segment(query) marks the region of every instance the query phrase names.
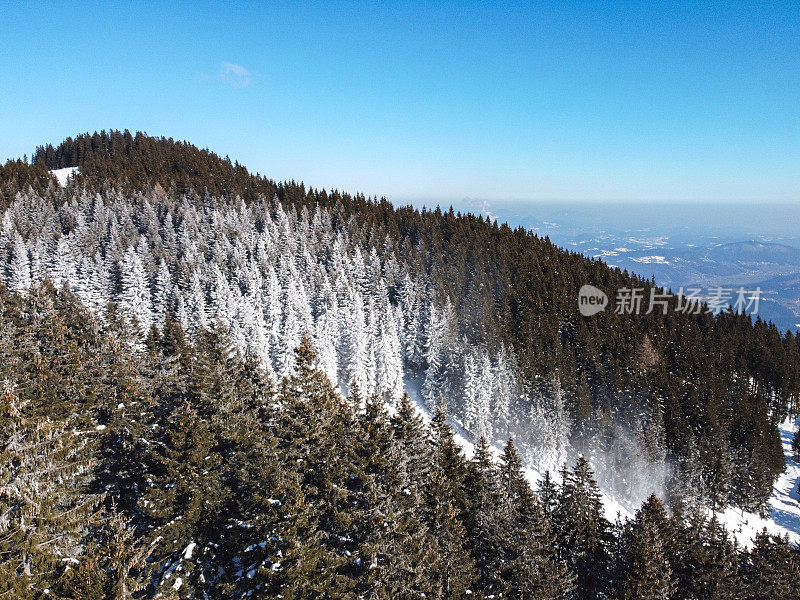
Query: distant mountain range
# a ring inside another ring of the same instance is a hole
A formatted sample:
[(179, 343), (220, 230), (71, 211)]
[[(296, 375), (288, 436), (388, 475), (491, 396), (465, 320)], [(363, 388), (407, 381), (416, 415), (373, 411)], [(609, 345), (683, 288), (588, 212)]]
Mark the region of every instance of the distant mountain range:
[(559, 204), (510, 204), (465, 200), (461, 208), (478, 212), (514, 226), (521, 225), (549, 238), (557, 245), (602, 259), (610, 265), (647, 277), (654, 276), (657, 283), (677, 291), (681, 288), (699, 287), (705, 290), (715, 287), (761, 289), (763, 296), (757, 311), (761, 317), (774, 323), (782, 331), (800, 331), (800, 237), (791, 225), (800, 221), (800, 207), (785, 205), (762, 206), (757, 209), (743, 205), (676, 206), (636, 204), (631, 205)]

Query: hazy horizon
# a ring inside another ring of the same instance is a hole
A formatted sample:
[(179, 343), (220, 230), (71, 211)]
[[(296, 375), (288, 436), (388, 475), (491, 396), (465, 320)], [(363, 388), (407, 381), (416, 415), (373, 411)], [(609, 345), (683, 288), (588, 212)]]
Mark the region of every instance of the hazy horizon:
[(578, 200), (800, 202), (800, 47), (795, 41), (800, 15), (792, 4), (736, 6), (672, 2), (649, 6), (543, 3), (511, 3), (500, 6), (460, 2), (395, 6), (346, 4), (302, 6), (280, 2), (254, 6), (178, 2), (145, 6), (91, 3), (76, 11), (72, 5), (53, 5), (44, 10), (22, 3), (6, 3), (0, 30), (0, 54), (15, 58), (0, 63), (0, 160), (32, 153), (34, 146), (105, 128), (124, 129), (186, 140), (232, 158), (274, 179), (304, 181), (312, 186), (357, 191), (402, 202), (451, 204), (465, 197), (574, 201)]

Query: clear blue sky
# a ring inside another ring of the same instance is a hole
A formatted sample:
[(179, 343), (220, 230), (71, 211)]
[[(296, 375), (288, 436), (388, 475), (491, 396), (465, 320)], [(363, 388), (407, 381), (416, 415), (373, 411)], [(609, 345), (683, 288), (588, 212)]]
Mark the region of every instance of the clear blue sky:
[(86, 131), (114, 128), (187, 139), (274, 178), (302, 180), (311, 185), (386, 196), (393, 201), (456, 202), (465, 197), (495, 200), (627, 200), (800, 201), (800, 5), (795, 1), (754, 6), (696, 3), (575, 4), (565, 10), (559, 2), (487, 7), (479, 3), (405, 3), (394, 8), (363, 3), (329, 3), (326, 7), (265, 2), (257, 8), (231, 3), (36, 3), (2, 0), (0, 8), (0, 160), (30, 154), (36, 145)]

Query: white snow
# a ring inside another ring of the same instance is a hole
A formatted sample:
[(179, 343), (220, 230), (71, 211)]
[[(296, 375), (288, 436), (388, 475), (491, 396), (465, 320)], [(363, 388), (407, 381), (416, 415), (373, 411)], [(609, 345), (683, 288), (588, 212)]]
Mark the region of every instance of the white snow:
[(726, 528), (735, 535), (739, 543), (746, 547), (750, 546), (756, 534), (766, 528), (769, 533), (782, 536), (787, 535), (792, 543), (800, 544), (800, 497), (798, 493), (798, 482), (800, 482), (800, 466), (793, 456), (791, 449), (793, 437), (798, 428), (798, 419), (789, 419), (779, 426), (786, 462), (786, 470), (774, 484), (772, 496), (770, 500), (771, 510), (770, 518), (764, 519), (757, 515), (730, 508), (718, 513), (717, 517)]
[(651, 263), (664, 264), (670, 264), (666, 261), (665, 256), (654, 255), (652, 256), (633, 257), (633, 260), (637, 262), (647, 264)]
[[(771, 534), (783, 536), (787, 535), (792, 543), (800, 545), (800, 494), (798, 488), (800, 481), (800, 465), (794, 457), (791, 448), (793, 437), (800, 424), (800, 420), (789, 419), (780, 426), (780, 430), (786, 462), (786, 470), (773, 485), (773, 494), (770, 500), (771, 514), (767, 520), (754, 513), (749, 513), (730, 507), (723, 511), (716, 513), (716, 517), (725, 528), (734, 535), (741, 546), (750, 547), (755, 536), (765, 528)], [(633, 517), (633, 513), (622, 504), (601, 489), (601, 499), (607, 519), (613, 522), (618, 519), (623, 521)], [(525, 471), (526, 477), (533, 488), (537, 489), (543, 474), (526, 466)], [(468, 456), (472, 455), (474, 446), (460, 434), (456, 434), (456, 440)], [(492, 446), (492, 454), (498, 459), (501, 451), (496, 444)], [(560, 473), (551, 473), (553, 480), (559, 483)]]
[(184, 551), (183, 558), (186, 559), (191, 559), (193, 551), (196, 546), (196, 542), (192, 542), (187, 545), (187, 546)]
[(172, 587), (175, 591), (179, 590), (182, 585), (183, 582), (181, 577), (177, 577)]
[(80, 174), (80, 167), (66, 167), (68, 168), (57, 169), (48, 171), (57, 178), (58, 182), (61, 187), (65, 187), (71, 177), (72, 177), (76, 174)]

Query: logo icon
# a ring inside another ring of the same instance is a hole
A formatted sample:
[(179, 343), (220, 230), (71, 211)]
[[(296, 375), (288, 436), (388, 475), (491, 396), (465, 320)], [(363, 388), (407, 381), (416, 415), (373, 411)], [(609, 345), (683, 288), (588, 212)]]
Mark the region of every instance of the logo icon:
[(608, 303), (608, 297), (603, 291), (591, 285), (586, 284), (580, 288), (578, 296), (578, 307), (581, 315), (588, 317), (592, 316), (600, 312), (604, 311)]

